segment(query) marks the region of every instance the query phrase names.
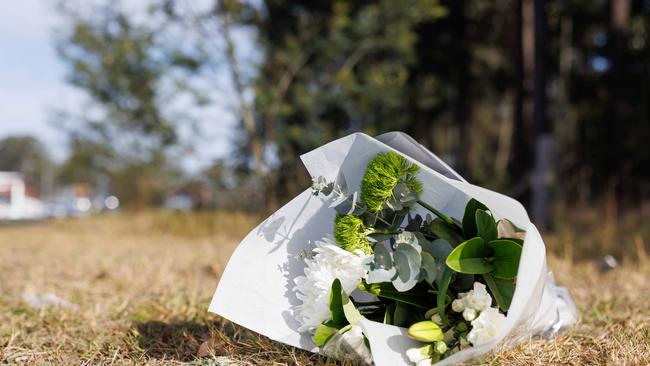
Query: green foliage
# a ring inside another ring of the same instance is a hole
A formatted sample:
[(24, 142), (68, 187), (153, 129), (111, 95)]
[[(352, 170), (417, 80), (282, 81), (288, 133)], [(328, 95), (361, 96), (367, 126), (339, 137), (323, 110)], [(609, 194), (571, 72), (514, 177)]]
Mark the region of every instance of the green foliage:
[(445, 266), (443, 270), (442, 278), (439, 285), (438, 292), (436, 298), (436, 303), (440, 317), (444, 320), (446, 319), (446, 303), (447, 293), (452, 277), (453, 272), (449, 267)]
[(467, 202), (462, 222), (464, 237), (467, 238), (472, 238), (477, 236), (478, 230), (477, 232), (476, 213), (477, 210), (489, 210), (485, 205), (473, 198)]
[(324, 324), (320, 324), (316, 329), (312, 338), (314, 342), (317, 347), (323, 347), (332, 336), (337, 333), (338, 329), (330, 327)]
[(498, 306), (502, 311), (507, 312), (509, 308), (514, 294), (515, 288), (515, 283), (511, 280), (500, 279), (493, 276), (489, 274), (483, 274), (482, 276), (486, 283), (496, 302)]
[(335, 218), (334, 229), (334, 237), (338, 246), (350, 252), (354, 252), (356, 250), (361, 250), (367, 254), (372, 252), (372, 248), (370, 242), (367, 238), (368, 231), (362, 219), (353, 215), (345, 215), (337, 214)]
[(53, 164), (50, 160), (47, 152), (41, 142), (35, 138), (30, 136), (12, 136), (0, 139), (0, 171), (16, 171), (22, 173), (26, 180), (32, 184), (40, 184), (47, 174), (52, 172)]
[(399, 303), (407, 304), (424, 310), (430, 308), (432, 303), (431, 297), (427, 294), (424, 294), (417, 291), (412, 291), (400, 292), (390, 283), (386, 282), (385, 283), (371, 284), (363, 283), (360, 288), (363, 291), (382, 298), (394, 300)]
[[(171, 41), (168, 24), (155, 21), (140, 22), (118, 3), (89, 5), (90, 13), (78, 11), (72, 3), (65, 2), (59, 9), (68, 26), (58, 33), (57, 48), (60, 56), (68, 67), (68, 82), (87, 93), (89, 102), (81, 115), (60, 114), (57, 121), (68, 135), (71, 154), (62, 167), (60, 177), (64, 183), (87, 183), (93, 185), (109, 185), (125, 204), (144, 206), (160, 203), (167, 190), (178, 182), (178, 146), (184, 143), (179, 136), (179, 129), (190, 130), (193, 119), (188, 112), (201, 98), (192, 86), (192, 76), (200, 70), (203, 61), (194, 52), (188, 52), (185, 44), (179, 44)], [(171, 101), (185, 100), (185, 105), (181, 108)]]
[[(331, 319), (323, 325), (325, 325), (332, 328), (341, 329), (350, 324), (353, 325), (358, 325), (362, 316), (348, 296), (343, 290), (339, 279), (335, 279), (332, 284), (331, 288), (329, 304)], [(325, 329), (322, 331), (326, 333), (329, 331)]]
[(498, 234), (497, 230), (497, 226), (495, 221), (491, 214), (487, 210), (477, 209), (475, 215), (475, 219), (477, 230), (477, 236), (481, 237), (485, 242), (489, 242), (496, 239)]
[(437, 237), (445, 240), (450, 244), (454, 246), (460, 244), (463, 240), (462, 235), (457, 232), (454, 227), (451, 226), (447, 223), (441, 220), (432, 220), (428, 227), (429, 232), (430, 232)]
[(331, 318), (332, 325), (338, 329), (340, 329), (348, 324), (343, 306), (342, 289), (341, 283), (339, 279), (335, 279), (332, 284), (330, 294), (329, 306)]
[(516, 277), (522, 250), (522, 245), (510, 240), (501, 239), (503, 240), (495, 240), (488, 243), (488, 247), (492, 250), (492, 262), (495, 268), (491, 273), (492, 276), (502, 279), (513, 279)]
[(482, 238), (477, 237), (462, 243), (451, 252), (447, 258), (446, 263), (454, 271), (466, 274), (481, 274), (490, 273), (497, 278), (506, 279), (512, 279), (516, 276), (522, 249), (522, 245), (510, 240), (495, 240), (486, 244)]
[(343, 292), (341, 293), (342, 299), (342, 305), (344, 313), (346, 319), (350, 324), (354, 326), (358, 326), (362, 318), (362, 316), (355, 306), (351, 299), (350, 299), (348, 295)]
[(457, 272), (472, 274), (480, 274), (492, 272), (496, 267), (485, 259), (490, 255), (483, 239), (478, 237), (475, 237), (460, 244), (448, 255), (446, 262), (447, 266)]
[(393, 191), (399, 182), (403, 182), (409, 190), (417, 194), (422, 193), (422, 185), (416, 175), (419, 170), (418, 166), (409, 162), (401, 154), (391, 152), (377, 154), (369, 163), (361, 183), (361, 199), (367, 205), (369, 212), (378, 212), (384, 207), (386, 203), (393, 195)]

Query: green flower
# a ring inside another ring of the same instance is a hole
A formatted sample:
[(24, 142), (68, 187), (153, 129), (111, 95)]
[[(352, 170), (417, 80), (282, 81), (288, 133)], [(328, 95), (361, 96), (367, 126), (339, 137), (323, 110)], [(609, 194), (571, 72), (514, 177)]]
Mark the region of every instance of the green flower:
[(361, 218), (353, 215), (345, 215), (337, 214), (334, 226), (334, 236), (338, 246), (348, 251), (353, 253), (358, 249), (367, 254), (372, 253), (372, 248), (370, 243), (366, 236), (368, 235), (369, 231), (364, 224)]
[(380, 211), (386, 202), (392, 197), (394, 189), (398, 183), (402, 182), (414, 193), (419, 195), (422, 191), (422, 183), (415, 177), (420, 168), (416, 165), (411, 163), (400, 154), (393, 152), (387, 152), (376, 155), (369, 163), (361, 184), (361, 200), (367, 205), (369, 212), (376, 212)]

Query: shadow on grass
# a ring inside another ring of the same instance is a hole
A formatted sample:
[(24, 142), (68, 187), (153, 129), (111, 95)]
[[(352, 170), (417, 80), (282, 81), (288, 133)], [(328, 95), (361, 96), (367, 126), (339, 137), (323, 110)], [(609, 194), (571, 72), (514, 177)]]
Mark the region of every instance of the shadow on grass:
[(146, 321), (148, 322), (135, 323), (132, 332), (138, 345), (146, 354), (150, 358), (183, 361), (191, 361), (196, 359), (197, 351), (202, 343), (210, 338), (211, 332), (208, 324), (191, 321), (163, 322), (159, 321)]
[[(224, 320), (220, 319), (216, 321), (173, 321), (169, 322), (155, 321), (134, 322), (126, 342), (132, 342), (133, 348), (138, 348), (137, 354), (142, 351), (145, 355), (133, 355), (137, 357), (144, 356), (145, 359), (188, 362), (207, 357), (225, 356), (236, 360), (243, 358), (247, 359), (246, 365), (252, 364), (257, 365), (278, 364), (295, 365), (299, 364), (310, 365), (331, 365), (321, 356), (314, 354), (272, 341), (266, 337), (257, 334)], [(209, 340), (210, 350), (204, 350), (204, 354), (200, 356), (199, 347)], [(296, 363), (296, 359), (302, 360)]]

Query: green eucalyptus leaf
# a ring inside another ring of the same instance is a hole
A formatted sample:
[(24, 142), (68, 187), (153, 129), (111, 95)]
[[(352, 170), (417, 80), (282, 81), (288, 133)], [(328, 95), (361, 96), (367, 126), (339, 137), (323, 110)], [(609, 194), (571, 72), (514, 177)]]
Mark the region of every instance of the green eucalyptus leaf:
[(489, 253), (483, 239), (478, 237), (476, 237), (462, 243), (453, 250), (446, 259), (446, 265), (458, 273), (479, 274), (488, 273), (494, 270), (494, 266), (485, 259)]
[(506, 280), (493, 277), (491, 274), (483, 274), (484, 279), (497, 304), (502, 311), (507, 312), (510, 306), (514, 293), (515, 289), (515, 285), (513, 280)]
[(354, 192), (346, 197), (342, 200), (335, 201), (331, 206), (333, 207), (336, 212), (342, 215), (349, 215), (354, 213), (357, 207), (358, 199), (358, 193)]
[(522, 246), (512, 240), (500, 239), (498, 240), (494, 240), (488, 243), (488, 246), (492, 249), (493, 253), (492, 257), (493, 259), (492, 263), (495, 267), (491, 274), (493, 277), (504, 279), (512, 279), (516, 277), (522, 250)]
[(317, 347), (323, 347), (327, 342), (338, 330), (338, 329), (327, 326), (321, 323), (316, 329), (314, 334), (312, 338)]
[(453, 250), (452, 246), (449, 244), (447, 240), (443, 239), (437, 239), (432, 242), (426, 241), (420, 243), (421, 247), (424, 252), (428, 252), (430, 254), (436, 259), (440, 261), (445, 261), (449, 255)]
[(335, 327), (340, 329), (348, 324), (343, 307), (343, 300), (342, 295), (343, 293), (341, 283), (339, 279), (335, 279), (332, 284), (330, 295), (329, 307), (330, 309), (332, 323)]
[(489, 242), (493, 240), (497, 239), (497, 226), (495, 221), (491, 214), (487, 211), (479, 209), (477, 209), (475, 215), (476, 224), (477, 228), (477, 235), (482, 238), (483, 238), (485, 242)]
[(392, 253), (382, 244), (380, 243), (375, 246), (374, 260), (370, 265), (370, 269), (366, 281), (369, 284), (386, 282), (390, 282), (396, 277), (397, 271), (393, 264)]
[(395, 267), (389, 269), (385, 269), (381, 268), (370, 270), (366, 279), (367, 283), (371, 284), (391, 282), (396, 279), (397, 271)]
[(415, 247), (419, 246), (419, 241), (417, 236), (415, 233), (408, 231), (403, 231), (397, 235), (396, 234), (395, 239), (397, 243), (402, 243), (410, 245)]
[(348, 189), (348, 187), (347, 182), (342, 170), (339, 170), (335, 182), (337, 189), (341, 192), (347, 193)]
[(396, 289), (401, 292), (408, 291), (416, 285), (419, 277), (421, 264), (421, 255), (415, 247), (409, 244), (404, 243), (400, 243), (394, 251), (393, 256), (394, 265), (397, 270), (397, 277), (392, 282)]
[(476, 210), (480, 209), (485, 210), (489, 210), (484, 204), (473, 198), (467, 202), (462, 222), (463, 232), (465, 238), (471, 238), (477, 236), (477, 229), (475, 215)]

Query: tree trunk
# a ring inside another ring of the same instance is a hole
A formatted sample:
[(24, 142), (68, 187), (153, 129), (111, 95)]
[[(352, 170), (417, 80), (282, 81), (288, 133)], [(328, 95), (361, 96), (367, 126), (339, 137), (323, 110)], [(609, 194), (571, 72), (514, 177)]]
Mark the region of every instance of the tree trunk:
[(530, 170), (532, 165), (533, 127), (534, 116), (533, 109), (533, 100), (532, 96), (533, 82), (532, 76), (534, 67), (534, 15), (533, 0), (516, 0), (514, 9), (516, 21), (515, 30), (516, 39), (514, 48), (515, 90), (513, 121), (513, 139), (510, 166), (510, 170), (514, 185), (510, 193), (522, 202), (525, 206), (529, 206), (530, 200)]
[[(610, 93), (605, 115), (606, 133), (604, 137), (607, 141), (620, 141), (624, 139), (621, 128), (626, 122), (625, 70), (626, 64), (626, 41), (628, 33), (630, 12), (630, 0), (610, 0), (610, 37), (611, 41), (609, 48), (611, 66), (607, 81)], [(622, 195), (623, 186), (620, 181), (621, 173), (619, 164), (623, 161), (623, 155), (620, 146), (612, 146), (604, 162), (608, 177), (605, 184), (608, 206), (615, 207), (607, 211), (613, 216), (618, 215), (618, 202)]]
[(467, 179), (471, 180), (468, 170), (468, 150), (467, 146), (472, 146), (468, 141), (467, 124), (470, 112), (467, 101), (468, 95), (468, 87), (470, 55), (468, 49), (468, 43), (466, 33), (465, 1), (452, 1), (450, 5), (450, 14), (452, 26), (452, 36), (454, 41), (453, 45), (452, 56), (455, 66), (453, 73), (454, 94), (452, 98), (452, 120), (457, 129), (458, 143), (455, 144), (456, 148), (454, 152), (456, 170)]
[(550, 189), (552, 174), (554, 144), (554, 138), (547, 114), (546, 81), (545, 47), (546, 47), (547, 20), (544, 0), (534, 0), (534, 27), (535, 31), (534, 40), (534, 119), (535, 153), (531, 184), (532, 200), (531, 205), (532, 217), (539, 227), (548, 228), (550, 223), (549, 202), (551, 198)]

